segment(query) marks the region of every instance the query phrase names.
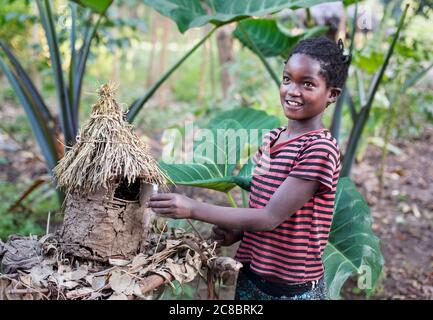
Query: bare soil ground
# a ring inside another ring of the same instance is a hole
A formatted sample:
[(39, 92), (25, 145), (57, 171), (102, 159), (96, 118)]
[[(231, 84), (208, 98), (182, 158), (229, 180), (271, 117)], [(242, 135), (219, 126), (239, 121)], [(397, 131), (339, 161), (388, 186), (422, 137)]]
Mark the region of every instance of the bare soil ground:
[[(433, 126), (425, 127), (421, 138), (405, 141), (393, 141), (392, 143), (403, 151), (400, 155), (389, 154), (386, 160), (384, 187), (381, 198), (379, 194), (379, 184), (376, 172), (379, 167), (381, 149), (373, 146), (369, 146), (364, 160), (356, 165), (353, 172), (353, 178), (359, 189), (369, 204), (372, 212), (374, 230), (381, 240), (381, 246), (385, 261), (385, 266), (381, 281), (373, 298), (378, 299), (433, 299), (433, 204), (432, 200), (433, 190), (433, 168), (431, 164), (433, 157)], [(351, 298), (358, 297), (347, 291), (347, 296)]]

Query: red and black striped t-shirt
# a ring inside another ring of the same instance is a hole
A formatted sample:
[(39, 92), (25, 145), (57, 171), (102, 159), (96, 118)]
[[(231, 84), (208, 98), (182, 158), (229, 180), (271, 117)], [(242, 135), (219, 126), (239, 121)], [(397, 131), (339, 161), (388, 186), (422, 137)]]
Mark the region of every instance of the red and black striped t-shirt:
[(253, 158), (256, 165), (253, 175), (249, 200), (249, 207), (254, 208), (261, 208), (265, 207), (275, 191), (288, 176), (310, 180), (318, 180), (321, 184), (316, 193), (303, 207), (290, 216), (282, 223), (272, 231), (252, 232), (244, 232), (242, 240), (236, 255), (236, 259), (244, 263), (249, 263), (252, 270), (267, 278), (272, 278), (278, 281), (283, 281), (300, 283), (320, 279), (324, 273), (324, 269), (321, 258), (328, 240), (333, 213), (336, 188), (341, 167), (340, 160), (340, 151), (336, 140), (327, 129), (321, 129), (309, 132), (284, 142), (272, 145), (286, 128), (282, 127), (271, 130), (264, 138), (264, 142)]

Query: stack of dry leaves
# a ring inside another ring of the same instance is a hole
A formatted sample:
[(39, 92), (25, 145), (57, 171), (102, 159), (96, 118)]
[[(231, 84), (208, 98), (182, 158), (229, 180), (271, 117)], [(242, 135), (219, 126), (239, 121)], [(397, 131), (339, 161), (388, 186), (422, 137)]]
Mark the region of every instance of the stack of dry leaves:
[[(181, 284), (194, 280), (197, 276), (204, 277), (203, 270), (207, 272), (208, 285), (226, 273), (236, 273), (243, 265), (228, 257), (217, 257), (215, 253), (216, 243), (211, 243), (181, 229), (173, 229), (170, 233), (152, 232), (148, 239), (149, 243), (148, 250), (135, 256), (132, 260), (110, 259), (107, 264), (65, 256), (60, 250), (58, 236), (51, 234), (46, 235), (38, 240), (35, 236), (25, 237), (11, 236), (6, 244), (0, 241), (0, 258), (2, 270), (0, 274), (0, 300), (11, 299), (154, 299), (157, 293), (162, 286), (176, 280)], [(208, 292), (213, 292), (213, 288), (209, 288)]]

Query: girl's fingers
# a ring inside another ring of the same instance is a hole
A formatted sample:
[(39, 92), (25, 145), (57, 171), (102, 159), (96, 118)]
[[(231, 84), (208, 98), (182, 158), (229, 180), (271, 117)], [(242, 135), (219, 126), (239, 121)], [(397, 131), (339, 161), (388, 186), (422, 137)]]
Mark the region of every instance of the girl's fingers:
[(174, 213), (172, 209), (164, 208), (152, 208), (153, 211), (157, 214), (162, 214), (167, 215), (174, 214)]
[(172, 202), (167, 200), (155, 201), (151, 200), (150, 202), (149, 200), (149, 207), (152, 208), (171, 208), (172, 206)]
[(170, 200), (174, 198), (175, 194), (171, 193), (160, 193), (158, 194), (154, 194), (150, 197), (150, 201), (161, 201)]

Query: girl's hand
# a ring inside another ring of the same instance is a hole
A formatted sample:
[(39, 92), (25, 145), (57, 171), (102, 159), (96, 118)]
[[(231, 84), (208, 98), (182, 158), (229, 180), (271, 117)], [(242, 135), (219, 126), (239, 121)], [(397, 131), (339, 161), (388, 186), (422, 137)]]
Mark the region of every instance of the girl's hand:
[(185, 196), (179, 194), (173, 193), (162, 193), (160, 194), (156, 194), (151, 196), (148, 203), (149, 207), (157, 214), (159, 214), (165, 217), (177, 219), (185, 219), (192, 218), (192, 213), (195, 203), (195, 201)]
[(211, 238), (216, 241), (222, 246), (229, 246), (241, 240), (243, 233), (242, 231), (236, 230), (230, 230), (221, 228), (217, 226), (213, 226)]

